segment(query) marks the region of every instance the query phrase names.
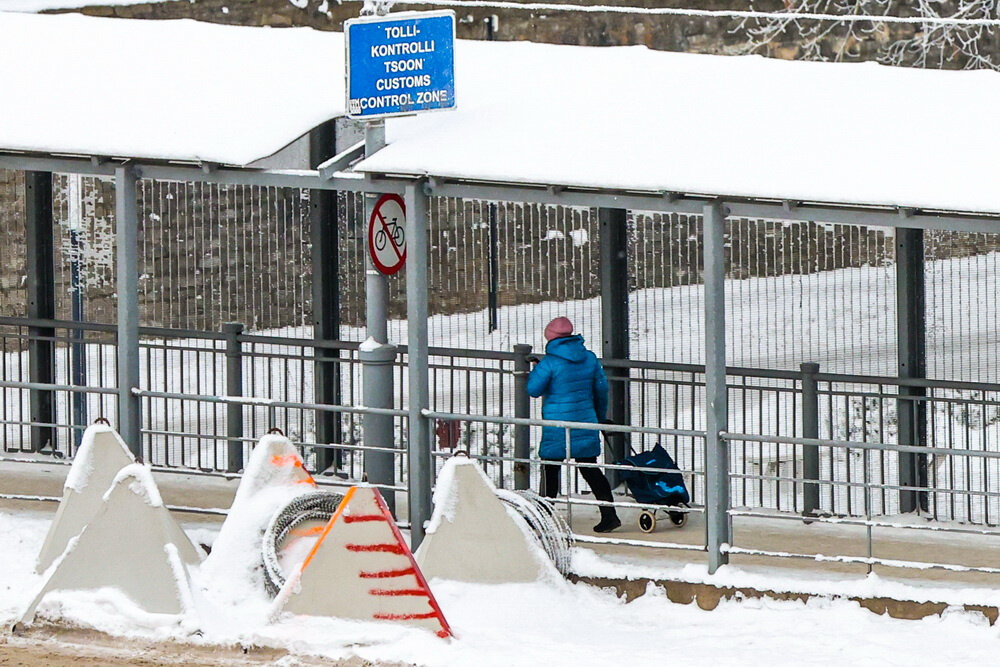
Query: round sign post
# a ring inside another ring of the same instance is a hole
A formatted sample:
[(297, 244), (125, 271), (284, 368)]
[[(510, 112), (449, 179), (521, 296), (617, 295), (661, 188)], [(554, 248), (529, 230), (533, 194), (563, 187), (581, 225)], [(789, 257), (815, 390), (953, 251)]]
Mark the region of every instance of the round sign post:
[(374, 206), (369, 222), (367, 235), (370, 257), (375, 267), (384, 275), (394, 275), (404, 266), (406, 257), (405, 224), (405, 205), (402, 198), (395, 194), (384, 194)]

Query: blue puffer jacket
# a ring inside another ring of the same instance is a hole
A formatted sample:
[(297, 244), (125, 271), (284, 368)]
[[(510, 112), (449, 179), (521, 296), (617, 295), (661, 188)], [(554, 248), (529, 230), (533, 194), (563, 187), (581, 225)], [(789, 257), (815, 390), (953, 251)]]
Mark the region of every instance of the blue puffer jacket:
[[(527, 383), (527, 391), (533, 397), (544, 396), (542, 415), (545, 419), (596, 423), (605, 417), (608, 401), (608, 383), (600, 362), (592, 352), (586, 349), (582, 336), (576, 335), (553, 339), (546, 345), (546, 355), (530, 373)], [(600, 455), (600, 432), (595, 430), (570, 429), (571, 458), (594, 457)], [(566, 451), (565, 430), (557, 427), (544, 427), (539, 452), (541, 459), (564, 460)]]

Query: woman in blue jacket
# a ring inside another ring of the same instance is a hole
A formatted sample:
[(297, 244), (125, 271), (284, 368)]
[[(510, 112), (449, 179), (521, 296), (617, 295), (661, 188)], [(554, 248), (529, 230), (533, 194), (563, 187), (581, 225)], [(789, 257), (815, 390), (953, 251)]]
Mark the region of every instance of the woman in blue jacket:
[[(585, 347), (582, 335), (573, 335), (572, 323), (565, 317), (557, 317), (545, 327), (546, 355), (529, 374), (526, 391), (533, 397), (543, 397), (542, 415), (544, 419), (597, 423), (604, 418), (608, 403), (608, 383), (601, 365), (595, 355)], [(601, 449), (599, 430), (570, 429), (569, 456), (578, 462), (595, 464)], [(567, 453), (566, 430), (558, 427), (544, 427), (539, 452), (541, 460), (564, 461)], [(609, 482), (600, 469), (595, 467), (582, 467), (578, 469), (598, 500), (610, 503), (613, 499)], [(542, 496), (555, 497), (559, 488), (560, 464), (543, 464)], [(622, 525), (614, 507), (601, 505), (600, 510), (601, 520), (594, 528), (595, 532), (608, 532)]]

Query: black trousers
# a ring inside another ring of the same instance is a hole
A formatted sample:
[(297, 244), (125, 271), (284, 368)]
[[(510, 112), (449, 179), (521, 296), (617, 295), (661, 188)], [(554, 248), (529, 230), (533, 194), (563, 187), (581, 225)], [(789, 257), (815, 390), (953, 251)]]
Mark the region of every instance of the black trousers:
[[(600, 468), (582, 467), (577, 468), (593, 492), (596, 499), (603, 502), (612, 502), (613, 498), (610, 484)], [(560, 484), (560, 473), (562, 465), (558, 463), (547, 463), (542, 465), (543, 473), (541, 487), (541, 495), (552, 498), (556, 497)], [(573, 459), (578, 462), (593, 464), (597, 462), (597, 457), (581, 457)]]

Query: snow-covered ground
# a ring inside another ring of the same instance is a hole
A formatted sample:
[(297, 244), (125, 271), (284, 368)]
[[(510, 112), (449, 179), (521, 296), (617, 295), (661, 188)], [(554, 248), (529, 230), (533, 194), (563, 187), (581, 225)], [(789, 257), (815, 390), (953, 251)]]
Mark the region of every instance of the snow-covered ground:
[[(160, 618), (141, 613), (111, 590), (100, 594), (52, 593), (40, 607), (40, 617), (78, 624), (116, 635), (202, 644), (233, 644), (282, 647), (294, 654), (425, 665), (598, 665), (625, 659), (638, 664), (681, 662), (685, 664), (853, 664), (904, 665), (937, 663), (986, 665), (994, 661), (1000, 638), (981, 615), (957, 611), (916, 621), (895, 620), (868, 612), (854, 602), (816, 599), (808, 603), (755, 600), (724, 602), (713, 612), (702, 611), (695, 605), (675, 605), (656, 589), (627, 604), (610, 593), (582, 584), (528, 584), (484, 585), (431, 581), (432, 588), (457, 638), (450, 641), (390, 623), (349, 622), (323, 618), (287, 617), (272, 626), (265, 621), (269, 604), (262, 590), (243, 597), (237, 609), (211, 596), (218, 585), (195, 571), (200, 618)], [(0, 556), (6, 564), (0, 571), (0, 620), (8, 626), (30, 597), (40, 578), (30, 570), (47, 528), (51, 514), (0, 512)], [(184, 525), (194, 540), (211, 543), (216, 531), (201, 524)], [(868, 587), (874, 593), (882, 589), (875, 583)]]

